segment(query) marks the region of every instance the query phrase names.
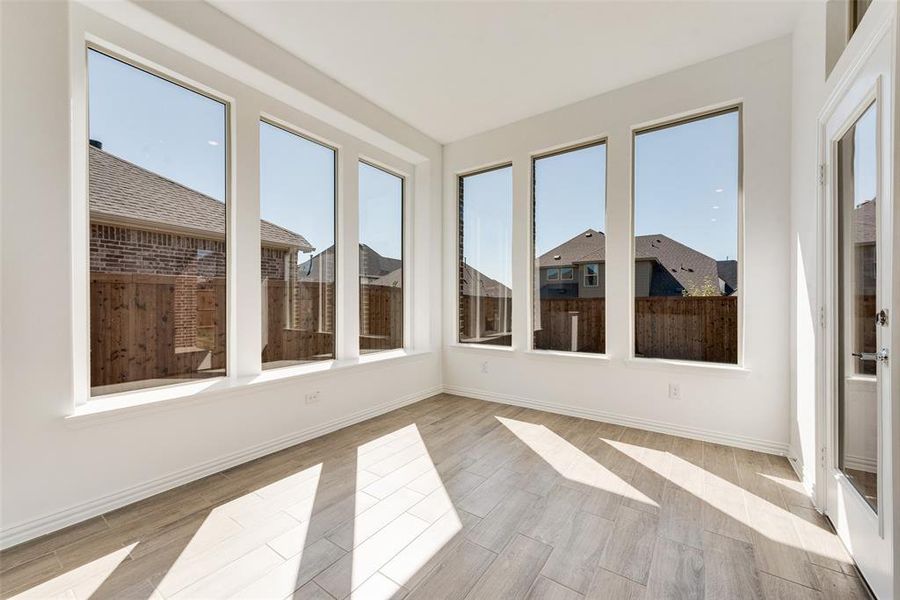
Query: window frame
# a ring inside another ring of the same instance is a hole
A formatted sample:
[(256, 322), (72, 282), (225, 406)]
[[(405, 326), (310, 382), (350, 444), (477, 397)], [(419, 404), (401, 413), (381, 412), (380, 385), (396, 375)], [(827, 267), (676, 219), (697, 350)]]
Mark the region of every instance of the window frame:
[[(341, 158), (341, 151), (340, 147), (325, 139), (311, 134), (285, 121), (263, 112), (258, 115), (257, 162), (261, 164), (261, 125), (265, 124), (276, 128), (310, 142), (326, 148), (333, 152), (333, 183), (334, 187), (333, 200), (333, 219), (334, 273), (335, 298), (333, 332), (333, 358), (313, 362), (326, 362), (336, 360), (339, 335), (338, 300), (340, 275), (337, 257), (340, 250), (338, 246), (339, 222), (339, 200), (341, 192), (339, 171)], [(284, 369), (291, 369), (301, 365), (287, 365), (280, 367), (272, 367), (266, 368), (260, 352), (260, 371), (280, 371)], [(257, 201), (261, 212), (262, 202), (262, 196), (258, 193)], [(258, 189), (261, 190), (262, 181), (261, 172), (258, 178)], [(258, 221), (263, 221), (260, 214)]]
[(73, 335), (76, 365), (74, 383), (74, 405), (77, 406), (117, 399), (124, 395), (165, 393), (172, 389), (197, 387), (197, 381), (177, 381), (167, 384), (99, 395), (94, 395), (91, 384), (90, 233), (90, 165), (89, 156), (90, 134), (90, 79), (89, 58), (91, 50), (142, 72), (221, 104), (224, 111), (224, 178), (225, 232), (224, 236), (226, 297), (225, 318), (225, 372), (221, 375), (201, 379), (204, 384), (214, 384), (233, 379), (237, 370), (234, 337), (236, 319), (234, 273), (237, 259), (235, 222), (233, 212), (235, 140), (235, 100), (228, 95), (201, 84), (175, 70), (162, 67), (152, 60), (118, 48), (91, 36), (78, 41), (80, 70), (75, 70), (69, 75), (80, 76), (79, 113), (81, 128), (73, 128), (71, 141), (75, 148), (76, 159), (73, 163), (75, 177), (71, 181), (73, 201), (72, 221), (74, 234), (82, 239), (73, 241), (75, 245), (73, 284), (76, 295), (81, 288), (81, 298), (72, 303), (75, 314)]
[[(630, 232), (628, 272), (629, 280), (628, 312), (629, 316), (627, 361), (637, 364), (666, 364), (704, 368), (745, 370), (744, 299), (745, 223), (745, 168), (744, 101), (730, 101), (708, 108), (666, 117), (631, 127), (629, 139), (629, 210)], [(636, 240), (635, 230), (636, 198), (636, 140), (638, 135), (675, 127), (736, 112), (738, 124), (737, 187), (736, 191), (737, 201), (737, 289), (735, 293), (737, 304), (737, 355), (735, 363), (725, 363), (637, 356), (635, 346), (636, 333), (635, 284)]]
[[(583, 278), (583, 283), (584, 287), (591, 288), (599, 287), (599, 281), (600, 277), (599, 270), (599, 263), (585, 263), (581, 265), (584, 267)], [(588, 268), (593, 267), (597, 270), (594, 274), (588, 274)], [(596, 278), (593, 284), (587, 282), (589, 277)]]
[[(536, 171), (537, 161), (542, 159), (603, 145), (606, 149), (603, 162), (604, 180), (604, 204), (603, 209), (604, 225), (608, 230), (609, 218), (609, 135), (603, 134), (572, 143), (566, 143), (535, 152), (530, 154), (530, 181), (529, 192), (530, 196), (528, 204), (530, 229), (529, 242), (529, 260), (532, 265), (536, 259), (536, 186), (537, 182)], [(603, 353), (596, 353), (547, 350), (535, 347), (535, 303), (540, 301), (535, 292), (535, 285), (541, 282), (534, 282), (535, 268), (528, 268), (528, 280), (530, 300), (527, 315), (527, 348), (529, 353), (550, 354), (566, 357), (607, 359), (609, 355), (608, 336)], [(607, 324), (607, 311), (605, 305), (603, 313), (604, 328)], [(606, 270), (603, 271), (604, 283), (606, 283)]]
[[(456, 190), (455, 199), (455, 213), (456, 222), (455, 226), (454, 273), (453, 279), (454, 283), (454, 338), (456, 345), (494, 351), (515, 351), (515, 343), (513, 311), (512, 303), (515, 299), (515, 291), (511, 290), (510, 328), (511, 342), (509, 346), (478, 344), (461, 340), (460, 318), (461, 314), (460, 299), (461, 295), (460, 268), (462, 257), (460, 251), (463, 246), (463, 232), (461, 227), (464, 189), (463, 180), (468, 177), (487, 173), (507, 168), (511, 169), (511, 174), (513, 187), (511, 199), (512, 220), (510, 224), (511, 230), (514, 226), (515, 212), (515, 172), (514, 161), (510, 159), (484, 166), (455, 173)], [(514, 273), (515, 271), (514, 248), (510, 248), (510, 256)]]
[[(575, 279), (574, 270), (574, 266), (570, 266), (566, 267), (559, 267), (559, 281), (574, 281)], [(567, 273), (569, 275), (568, 277), (564, 276), (564, 273)]]
[(560, 271), (559, 267), (549, 267), (545, 270), (547, 270), (547, 274), (546, 281), (560, 281)]
[[(410, 290), (409, 268), (407, 262), (407, 210), (409, 175), (383, 163), (360, 154), (357, 158), (357, 174), (360, 165), (365, 165), (401, 179), (401, 279), (402, 285), (401, 296), (401, 333), (400, 337), (402, 341), (400, 348), (388, 349), (366, 353), (366, 355), (375, 355), (409, 348), (410, 344), (407, 308), (409, 306), (408, 297)], [(361, 223), (359, 207), (359, 188), (357, 185), (357, 234)], [(359, 271), (357, 277), (356, 293), (359, 294), (361, 286)], [(361, 327), (361, 315), (358, 309), (356, 317), (358, 323)], [(360, 241), (357, 236), (357, 246), (355, 250), (358, 257)], [(360, 327), (358, 327), (357, 339), (361, 338)]]

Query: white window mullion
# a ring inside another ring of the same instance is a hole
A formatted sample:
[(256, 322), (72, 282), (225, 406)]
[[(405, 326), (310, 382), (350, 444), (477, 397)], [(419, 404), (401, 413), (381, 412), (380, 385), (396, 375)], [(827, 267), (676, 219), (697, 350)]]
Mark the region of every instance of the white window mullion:
[(359, 357), (359, 217), (358, 172), (359, 152), (353, 147), (343, 147), (338, 151), (337, 204), (336, 278), (336, 358), (341, 359), (354, 359)]

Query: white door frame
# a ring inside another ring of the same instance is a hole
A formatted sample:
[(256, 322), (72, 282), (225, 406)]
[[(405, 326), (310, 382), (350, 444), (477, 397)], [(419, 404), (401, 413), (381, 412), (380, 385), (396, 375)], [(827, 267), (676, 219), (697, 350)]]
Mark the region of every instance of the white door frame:
[[(837, 141), (874, 99), (878, 104), (878, 151), (879, 175), (877, 193), (880, 218), (878, 270), (886, 280), (879, 291), (879, 306), (889, 306), (891, 321), (898, 317), (895, 310), (898, 296), (892, 293), (898, 286), (900, 260), (890, 260), (900, 246), (892, 232), (898, 217), (893, 198), (896, 137), (896, 60), (895, 19), (893, 13), (881, 25), (829, 96), (819, 117), (819, 136), (820, 176), (818, 226), (819, 256), (818, 290), (823, 332), (817, 343), (817, 431), (819, 454), (815, 503), (828, 514), (873, 591), (882, 600), (898, 597), (893, 550), (896, 524), (894, 509), (897, 463), (894, 459), (900, 449), (900, 441), (891, 442), (898, 437), (900, 426), (896, 389), (899, 377), (890, 378), (900, 357), (895, 351), (887, 366), (880, 367), (879, 410), (878, 480), (879, 510), (877, 516), (855, 491), (837, 467), (838, 456), (836, 405), (838, 380), (839, 338), (836, 326), (841, 322), (837, 310), (836, 212), (837, 176), (833, 155)], [(900, 328), (895, 322), (880, 333), (879, 346), (900, 351), (896, 342)]]

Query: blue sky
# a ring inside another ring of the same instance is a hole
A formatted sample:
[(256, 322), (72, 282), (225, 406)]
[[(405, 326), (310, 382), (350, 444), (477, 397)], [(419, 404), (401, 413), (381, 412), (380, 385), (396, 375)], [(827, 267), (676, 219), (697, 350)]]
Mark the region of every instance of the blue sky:
[(368, 245), (383, 256), (400, 259), (402, 251), (402, 178), (364, 163), (359, 163), (359, 205), (360, 243)]
[(511, 257), (512, 196), (512, 167), (506, 167), (465, 177), (463, 189), (464, 194), (463, 215), (465, 226), (463, 232), (463, 247), (464, 257), (467, 263), (489, 277), (511, 287), (512, 262)]
[(606, 144), (601, 144), (535, 160), (534, 166), (535, 186), (535, 255), (540, 255), (590, 228), (605, 232), (606, 172)]
[(737, 259), (738, 214), (738, 179), (739, 121), (737, 111), (641, 134), (635, 137), (635, 235), (663, 234), (718, 260)]
[[(225, 198), (225, 153), (226, 109), (221, 103), (92, 50), (88, 54), (90, 138), (102, 141), (104, 150), (221, 201)], [(261, 218), (301, 234), (320, 252), (334, 243), (334, 153), (332, 149), (261, 121), (260, 126), (260, 205)], [(402, 181), (399, 177), (361, 163), (359, 168), (360, 240), (385, 256), (400, 258), (402, 246)]]
[(876, 132), (877, 110), (874, 102), (859, 119), (854, 130), (854, 200), (855, 206), (874, 198), (877, 188), (876, 152), (877, 146)]

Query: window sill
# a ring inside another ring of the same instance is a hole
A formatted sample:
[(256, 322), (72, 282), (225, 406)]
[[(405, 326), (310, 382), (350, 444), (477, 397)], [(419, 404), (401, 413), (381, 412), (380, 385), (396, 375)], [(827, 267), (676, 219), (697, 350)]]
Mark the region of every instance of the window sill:
[(481, 344), (460, 343), (456, 342), (448, 345), (447, 347), (452, 350), (481, 351), (492, 353), (507, 353), (511, 354), (515, 352), (515, 348), (511, 346), (505, 346)]
[(567, 361), (576, 360), (584, 360), (605, 365), (611, 362), (609, 354), (599, 353), (575, 352), (567, 351), (545, 350), (533, 349), (525, 353), (529, 358), (540, 359), (551, 359)]
[(190, 405), (283, 385), (293, 384), (325, 376), (336, 371), (340, 372), (364, 370), (387, 363), (411, 362), (421, 360), (432, 353), (399, 349), (368, 354), (354, 359), (331, 360), (272, 369), (253, 376), (237, 377), (224, 377), (108, 395), (88, 401), (76, 407), (72, 414), (65, 417), (67, 427), (79, 428), (138, 415)]
[(673, 360), (665, 359), (632, 357), (625, 360), (625, 365), (630, 368), (664, 370), (663, 371), (687, 373), (692, 371), (706, 375), (716, 375), (744, 377), (751, 375), (751, 370), (743, 366), (720, 363), (706, 363), (698, 361)]

